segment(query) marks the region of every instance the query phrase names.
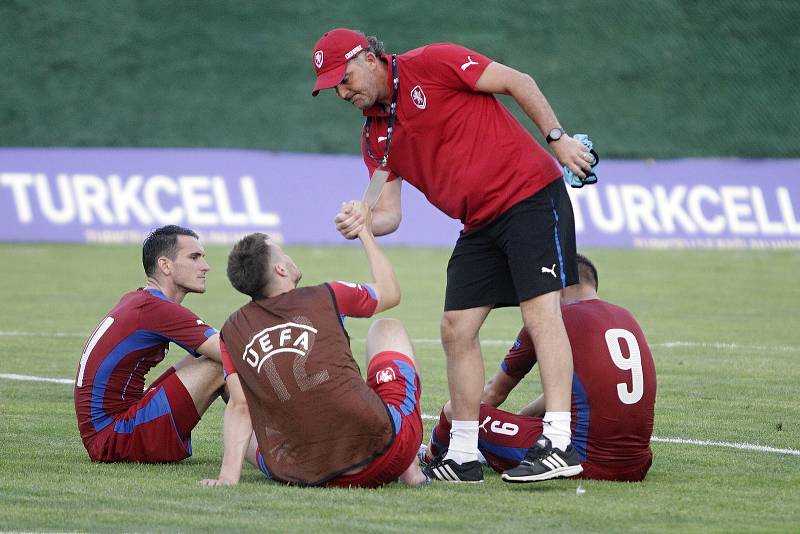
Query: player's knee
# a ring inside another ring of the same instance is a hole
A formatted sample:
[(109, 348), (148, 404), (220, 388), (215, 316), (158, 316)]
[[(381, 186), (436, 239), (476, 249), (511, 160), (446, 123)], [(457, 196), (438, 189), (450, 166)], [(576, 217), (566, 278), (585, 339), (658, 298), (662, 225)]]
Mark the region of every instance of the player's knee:
[(394, 319), (378, 319), (372, 323), (368, 332), (367, 339), (367, 355), (368, 361), (373, 358), (376, 354), (387, 351), (394, 351), (405, 355), (414, 360), (413, 349), (410, 338), (401, 321)]
[(388, 338), (392, 338), (404, 335), (407, 335), (404, 327), (401, 321), (397, 319), (386, 318), (374, 320), (369, 329), (368, 337), (374, 337), (383, 339)]
[(225, 383), (224, 376), (221, 364), (205, 356), (201, 356), (176, 369), (176, 372), (186, 386), (192, 391), (196, 391), (201, 394), (215, 392), (222, 389)]
[(442, 317), (440, 325), (440, 332), (442, 343), (446, 345), (454, 342), (457, 338), (457, 323), (451, 315), (446, 312)]
[(477, 337), (477, 332), (471, 328), (458, 318), (456, 314), (445, 312), (442, 317), (440, 325), (440, 331), (442, 343), (446, 346), (450, 346), (460, 344), (473, 342)]

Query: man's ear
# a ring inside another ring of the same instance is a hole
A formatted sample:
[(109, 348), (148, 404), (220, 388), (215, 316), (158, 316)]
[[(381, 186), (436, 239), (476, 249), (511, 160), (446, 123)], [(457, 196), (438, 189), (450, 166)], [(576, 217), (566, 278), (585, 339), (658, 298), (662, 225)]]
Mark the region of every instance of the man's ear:
[(280, 263), (276, 263), (273, 267), (273, 269), (276, 274), (281, 277), (285, 277), (288, 275), (288, 271), (284, 265)]
[(159, 272), (164, 275), (169, 276), (171, 273), (171, 261), (165, 256), (160, 256), (157, 261), (157, 267)]

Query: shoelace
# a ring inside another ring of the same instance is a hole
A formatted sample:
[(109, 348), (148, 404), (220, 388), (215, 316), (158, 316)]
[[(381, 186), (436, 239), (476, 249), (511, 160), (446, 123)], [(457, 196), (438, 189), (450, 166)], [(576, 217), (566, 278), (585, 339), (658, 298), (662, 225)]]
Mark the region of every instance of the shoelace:
[(525, 462), (532, 463), (536, 461), (536, 460), (540, 460), (548, 456), (552, 451), (545, 446), (542, 446), (537, 442), (534, 447), (528, 450), (525, 457), (523, 461)]

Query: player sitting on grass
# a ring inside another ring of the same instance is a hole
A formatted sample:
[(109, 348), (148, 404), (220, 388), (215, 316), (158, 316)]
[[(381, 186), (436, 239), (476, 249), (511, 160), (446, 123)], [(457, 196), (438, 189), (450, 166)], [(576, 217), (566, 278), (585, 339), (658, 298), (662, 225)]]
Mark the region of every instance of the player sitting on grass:
[(336, 282), (298, 288), (301, 272), (291, 258), (267, 236), (256, 232), (237, 242), (228, 258), (228, 277), (235, 288), (253, 299), (231, 315), (222, 328), (223, 361), (230, 398), (224, 418), (224, 456), (218, 479), (200, 481), (204, 485), (228, 485), (238, 483), (245, 457), (272, 480), (301, 485), (313, 485), (374, 487), (398, 480), (413, 486), (427, 481), (415, 458), (423, 434), (419, 403), (420, 384), (410, 339), (399, 320), (377, 320), (370, 327), (367, 338), (367, 378), (366, 383), (351, 353), (348, 335), (343, 326), (344, 316), (368, 317), (399, 304), (400, 291), (392, 265), (374, 241), (366, 203), (354, 201), (347, 209), (360, 209), (368, 221), (359, 234), (374, 280), (367, 285)]
[[(85, 448), (93, 461), (175, 462), (191, 455), (191, 431), (210, 404), (222, 392), (221, 359), (218, 332), (180, 304), (188, 293), (204, 293), (206, 273), (210, 270), (196, 232), (176, 226), (165, 226), (152, 232), (143, 243), (143, 264), (147, 279), (147, 286), (126, 294), (98, 325), (87, 341), (78, 368), (74, 396), (78, 425)], [(170, 341), (179, 345), (191, 354), (166, 371), (148, 388), (144, 387), (145, 375), (165, 358)]]
[[(574, 363), (572, 398), (573, 445), (583, 467), (582, 478), (622, 481), (642, 481), (652, 462), (650, 439), (653, 429), (656, 377), (652, 356), (642, 331), (634, 318), (627, 310), (599, 299), (597, 295), (598, 277), (594, 266), (587, 258), (578, 254), (579, 284), (562, 289), (562, 313), (572, 348)], [(510, 482), (533, 482), (542, 480), (534, 462), (536, 451), (547, 449), (534, 441), (542, 432), (544, 403), (542, 396), (515, 414), (498, 409), (510, 392), (536, 363), (536, 354), (527, 332), (523, 329), (496, 374), (485, 387), (480, 410), (479, 449), (493, 469), (502, 473), (503, 480)], [(441, 454), (448, 447), (451, 416), (449, 400), (442, 412), (425, 455), (425, 462)]]

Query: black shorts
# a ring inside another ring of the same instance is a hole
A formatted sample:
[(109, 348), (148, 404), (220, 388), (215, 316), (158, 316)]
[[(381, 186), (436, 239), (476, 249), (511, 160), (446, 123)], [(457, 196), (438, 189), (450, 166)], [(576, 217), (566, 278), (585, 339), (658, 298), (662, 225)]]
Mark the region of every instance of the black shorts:
[(557, 179), (534, 195), (516, 204), (489, 224), (468, 232), (462, 231), (448, 263), (445, 311), (475, 308), (489, 305), (494, 307), (515, 306), (521, 302), (577, 283), (576, 242), (572, 207), (563, 179)]

